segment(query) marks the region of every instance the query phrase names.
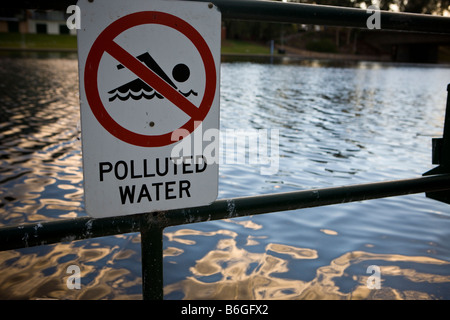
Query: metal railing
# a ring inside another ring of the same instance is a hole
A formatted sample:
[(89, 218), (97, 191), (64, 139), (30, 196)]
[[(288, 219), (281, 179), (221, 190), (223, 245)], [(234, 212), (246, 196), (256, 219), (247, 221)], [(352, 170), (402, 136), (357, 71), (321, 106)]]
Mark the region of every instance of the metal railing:
[[(450, 203), (450, 93), (448, 93), (443, 138), (433, 139), (433, 163), (439, 166), (419, 177), (409, 179), (309, 190), (218, 200), (206, 206), (99, 219), (85, 217), (47, 222), (30, 223), (0, 228), (0, 251), (65, 242), (69, 239), (73, 241), (134, 232), (141, 232), (142, 275), (143, 299), (163, 299), (163, 231), (165, 227), (208, 221), (321, 206), (425, 192), (431, 198)], [(212, 2), (221, 10), (223, 18), (230, 19), (255, 20), (309, 24), (334, 25), (348, 27), (366, 28), (367, 11), (359, 9), (253, 0), (213, 0), (208, 2)], [(439, 33), (450, 33), (450, 19), (438, 16), (421, 15), (385, 12), (380, 12), (382, 29)], [(38, 8), (65, 8), (74, 1), (39, 1)], [(34, 1), (26, 1), (28, 5)]]

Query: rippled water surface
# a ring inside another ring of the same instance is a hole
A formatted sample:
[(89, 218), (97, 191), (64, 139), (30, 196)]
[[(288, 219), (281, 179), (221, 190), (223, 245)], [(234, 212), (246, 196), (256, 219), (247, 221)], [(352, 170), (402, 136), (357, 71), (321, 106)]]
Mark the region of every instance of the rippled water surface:
[[(180, 226), (166, 229), (164, 235), (164, 293), (166, 299), (450, 299), (450, 207), (420, 194)], [(450, 69), (435, 66), (364, 63), (349, 64), (308, 61), (286, 63), (223, 62), (221, 69), (221, 129), (279, 129), (279, 168), (274, 175), (261, 175), (261, 165), (223, 163), (220, 168), (219, 198), (224, 198), (416, 177), (431, 169), (431, 138), (441, 136), (444, 117), (447, 85), (450, 81)], [(0, 61), (0, 226), (84, 216), (79, 115), (77, 57), (3, 57)], [(82, 241), (0, 252), (0, 299), (141, 299), (140, 234), (134, 233)], [(70, 290), (66, 285), (70, 264), (81, 268), (81, 290)], [(371, 264), (380, 267), (381, 289), (367, 287)]]

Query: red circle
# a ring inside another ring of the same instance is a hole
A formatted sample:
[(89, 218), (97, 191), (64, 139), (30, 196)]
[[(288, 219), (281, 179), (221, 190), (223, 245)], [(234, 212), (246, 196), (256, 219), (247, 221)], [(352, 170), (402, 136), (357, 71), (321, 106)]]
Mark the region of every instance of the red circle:
[(180, 129), (188, 130), (189, 134), (193, 132), (205, 118), (211, 107), (214, 99), (216, 88), (216, 72), (214, 59), (206, 42), (197, 30), (185, 21), (173, 15), (167, 13), (154, 11), (146, 11), (131, 14), (123, 17), (110, 24), (98, 37), (93, 44), (87, 58), (85, 67), (84, 80), (86, 95), (89, 105), (94, 115), (99, 122), (110, 134), (123, 141), (130, 144), (143, 147), (159, 147), (169, 145), (178, 141), (172, 141), (171, 137), (173, 132), (160, 135), (145, 135), (133, 132), (123, 127), (114, 120), (108, 113), (103, 104), (99, 94), (97, 77), (100, 61), (106, 49), (115, 38), (124, 31), (133, 27), (144, 24), (160, 24), (174, 29), (178, 31), (188, 38), (194, 45), (198, 51), (202, 59), (205, 70), (206, 77), (204, 94), (196, 115), (191, 117)]

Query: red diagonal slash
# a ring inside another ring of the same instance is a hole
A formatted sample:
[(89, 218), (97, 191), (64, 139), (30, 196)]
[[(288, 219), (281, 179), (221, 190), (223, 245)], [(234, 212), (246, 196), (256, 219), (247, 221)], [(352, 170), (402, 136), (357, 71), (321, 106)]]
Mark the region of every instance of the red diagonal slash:
[(105, 50), (114, 58), (131, 71), (147, 84), (174, 104), (192, 118), (195, 118), (198, 113), (198, 108), (166, 82), (150, 69), (129, 53), (114, 41), (111, 41)]

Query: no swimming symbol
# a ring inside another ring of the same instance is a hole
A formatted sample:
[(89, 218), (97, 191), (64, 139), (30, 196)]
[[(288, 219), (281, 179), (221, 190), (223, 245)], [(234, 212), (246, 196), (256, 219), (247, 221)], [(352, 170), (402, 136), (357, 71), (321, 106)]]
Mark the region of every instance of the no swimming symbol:
[[(89, 105), (94, 115), (99, 122), (110, 134), (123, 141), (130, 144), (143, 147), (159, 147), (173, 144), (172, 133), (177, 130), (181, 129), (191, 133), (204, 120), (212, 105), (216, 94), (217, 82), (217, 75), (214, 59), (208, 45), (200, 33), (188, 23), (180, 18), (164, 12), (148, 11), (142, 11), (125, 16), (110, 24), (97, 38), (93, 44), (87, 58), (84, 79), (86, 95)], [(158, 135), (146, 135), (135, 132), (130, 128), (126, 128), (116, 122), (106, 109), (100, 97), (98, 85), (98, 70), (102, 57), (105, 52), (119, 62), (118, 69), (128, 68), (137, 78), (109, 91), (109, 101), (135, 99), (166, 98), (190, 118), (181, 126), (170, 128), (170, 132)], [(157, 24), (171, 28), (179, 32), (193, 44), (201, 58), (205, 73), (204, 83), (205, 87), (203, 94), (196, 92), (193, 88), (187, 93), (177, 89), (175, 82), (181, 83), (187, 81), (190, 77), (190, 68), (185, 64), (179, 63), (174, 66), (171, 73), (173, 81), (148, 52), (135, 57), (119, 44), (115, 42), (115, 38), (123, 32), (136, 26), (146, 24)], [(200, 95), (201, 103), (197, 106), (186, 98), (191, 95)]]

